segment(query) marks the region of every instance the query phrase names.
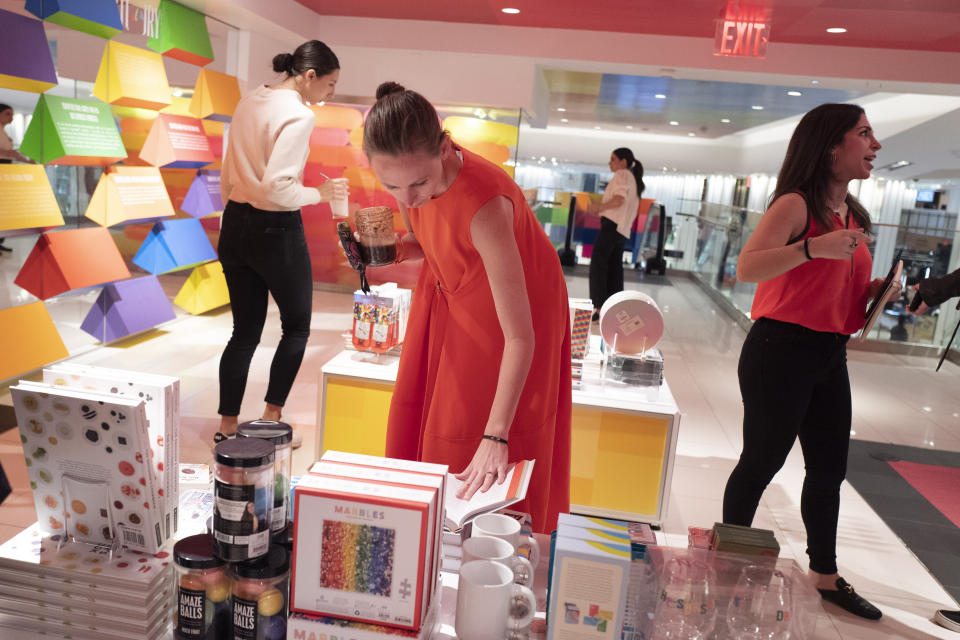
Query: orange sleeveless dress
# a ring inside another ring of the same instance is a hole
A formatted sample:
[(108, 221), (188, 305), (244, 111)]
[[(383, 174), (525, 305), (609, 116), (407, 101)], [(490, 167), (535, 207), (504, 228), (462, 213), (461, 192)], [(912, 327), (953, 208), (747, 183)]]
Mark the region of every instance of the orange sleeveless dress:
[(463, 165), (451, 188), (425, 206), (409, 210), (410, 225), (426, 257), (414, 295), (388, 421), (386, 456), (447, 464), (455, 474), (466, 469), (481, 440), (496, 389), (504, 341), (483, 263), (471, 242), (470, 223), (477, 210), (496, 196), (507, 196), (514, 203), (514, 232), (522, 261), (536, 339), (533, 359), (508, 437), (510, 461), (537, 459), (526, 500), (513, 507), (531, 514), (535, 531), (548, 532), (555, 528), (558, 513), (569, 511), (571, 395), (570, 334), (567, 292), (557, 253), (530, 209), (519, 187), (503, 170), (463, 148)]

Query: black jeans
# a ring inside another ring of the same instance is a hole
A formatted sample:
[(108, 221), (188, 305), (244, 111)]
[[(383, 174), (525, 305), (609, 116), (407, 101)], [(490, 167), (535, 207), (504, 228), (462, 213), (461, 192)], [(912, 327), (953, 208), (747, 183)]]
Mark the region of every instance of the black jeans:
[(622, 259), (626, 238), (618, 232), (616, 223), (608, 218), (601, 217), (601, 228), (595, 241), (591, 257), (589, 273), (589, 293), (595, 309), (599, 310), (607, 299), (612, 295), (624, 289), (624, 275)]
[(846, 473), (851, 421), (851, 399), (846, 359), (846, 343), (849, 336), (814, 331), (798, 325), (760, 317), (755, 323), (745, 340), (739, 362), (738, 373), (744, 408), (743, 433), (743, 452), (726, 485), (723, 502), (723, 522), (750, 527), (764, 489), (782, 466), (798, 435), (801, 444), (806, 470), (801, 497), (801, 514), (807, 533), (807, 551), (812, 571), (824, 574), (836, 573), (836, 539), (841, 485)]
[(284, 405), (301, 363), (309, 335), (312, 307), (312, 269), (299, 211), (277, 212), (259, 210), (247, 204), (230, 201), (225, 208), (218, 247), (218, 252), (228, 287), (233, 317), (233, 332), (220, 360), (220, 404), (218, 413), (225, 416), (239, 415), (251, 360), (260, 339), (266, 318), (269, 292), (278, 306), (281, 319), (282, 336), (272, 362), (265, 402), (280, 406)]

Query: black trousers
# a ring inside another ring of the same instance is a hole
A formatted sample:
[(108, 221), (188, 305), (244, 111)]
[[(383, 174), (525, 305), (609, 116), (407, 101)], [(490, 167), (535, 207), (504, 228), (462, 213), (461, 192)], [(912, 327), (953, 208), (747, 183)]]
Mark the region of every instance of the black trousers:
[(591, 258), (589, 273), (589, 293), (595, 309), (599, 310), (607, 299), (612, 295), (624, 289), (624, 275), (622, 259), (626, 238), (618, 232), (616, 223), (608, 218), (601, 217), (601, 228), (595, 241)]
[(836, 573), (836, 541), (841, 485), (846, 473), (851, 421), (851, 399), (846, 359), (846, 335), (813, 331), (799, 325), (761, 318), (755, 322), (744, 343), (739, 362), (738, 373), (744, 408), (743, 433), (743, 452), (726, 485), (723, 502), (723, 522), (750, 527), (763, 491), (783, 464), (795, 441), (799, 437), (806, 469), (801, 498), (801, 514), (807, 533), (807, 551), (812, 571), (824, 574)]
[(276, 212), (259, 210), (247, 204), (229, 201), (224, 211), (218, 249), (229, 292), (233, 318), (233, 333), (222, 355), (219, 368), (220, 386), (219, 415), (238, 417), (246, 384), (251, 359), (260, 340), (266, 317), (269, 292), (280, 311), (282, 335), (272, 362), (265, 402), (280, 406), (284, 405), (301, 363), (310, 331), (312, 304), (312, 269), (299, 211)]

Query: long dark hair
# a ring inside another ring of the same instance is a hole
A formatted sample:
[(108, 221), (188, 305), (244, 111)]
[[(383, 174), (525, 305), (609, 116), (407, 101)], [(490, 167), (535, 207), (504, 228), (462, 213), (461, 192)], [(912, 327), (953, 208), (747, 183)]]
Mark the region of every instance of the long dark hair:
[[(859, 105), (827, 103), (817, 107), (805, 114), (795, 129), (789, 143), (771, 202), (785, 194), (799, 192), (806, 201), (809, 212), (823, 234), (833, 229), (833, 221), (826, 202), (828, 188), (832, 175), (832, 149), (842, 143), (845, 134), (855, 128), (865, 111)], [(866, 233), (872, 229), (869, 213), (853, 195), (848, 193), (845, 200), (849, 213)]]
[(613, 154), (620, 159), (627, 161), (627, 169), (631, 171), (636, 181), (637, 193), (639, 198), (645, 189), (645, 185), (643, 179), (644, 170), (641, 162), (636, 159), (631, 149), (624, 147), (614, 149)]
[(0, 113), (7, 110), (12, 110), (11, 106), (6, 104), (0, 103)]
[(369, 112), (364, 123), (363, 149), (368, 157), (377, 154), (396, 156), (408, 153), (424, 152), (432, 156), (439, 155), (442, 143), (449, 135), (441, 126), (436, 110), (421, 94), (407, 89), (395, 82), (385, 82), (378, 86), (376, 94), (377, 100)]
[(273, 70), (278, 73), (285, 73), (287, 77), (296, 76), (310, 69), (314, 70), (319, 78), (341, 68), (339, 60), (330, 48), (322, 42), (317, 40), (310, 40), (300, 45), (293, 54), (285, 53), (277, 54), (272, 61)]

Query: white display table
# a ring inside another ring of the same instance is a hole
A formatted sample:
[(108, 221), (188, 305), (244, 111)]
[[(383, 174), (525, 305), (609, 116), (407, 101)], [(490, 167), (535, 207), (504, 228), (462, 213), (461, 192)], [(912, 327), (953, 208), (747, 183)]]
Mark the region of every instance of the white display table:
[[(666, 381), (658, 388), (639, 387), (601, 379), (599, 336), (592, 336), (589, 353), (583, 365), (583, 380), (573, 392), (571, 483), (571, 512), (660, 524), (664, 520), (671, 484), (680, 414)], [(329, 449), (384, 456), (387, 417), (399, 360), (399, 356), (344, 350), (322, 367), (318, 390), (317, 441), (316, 459)]]

